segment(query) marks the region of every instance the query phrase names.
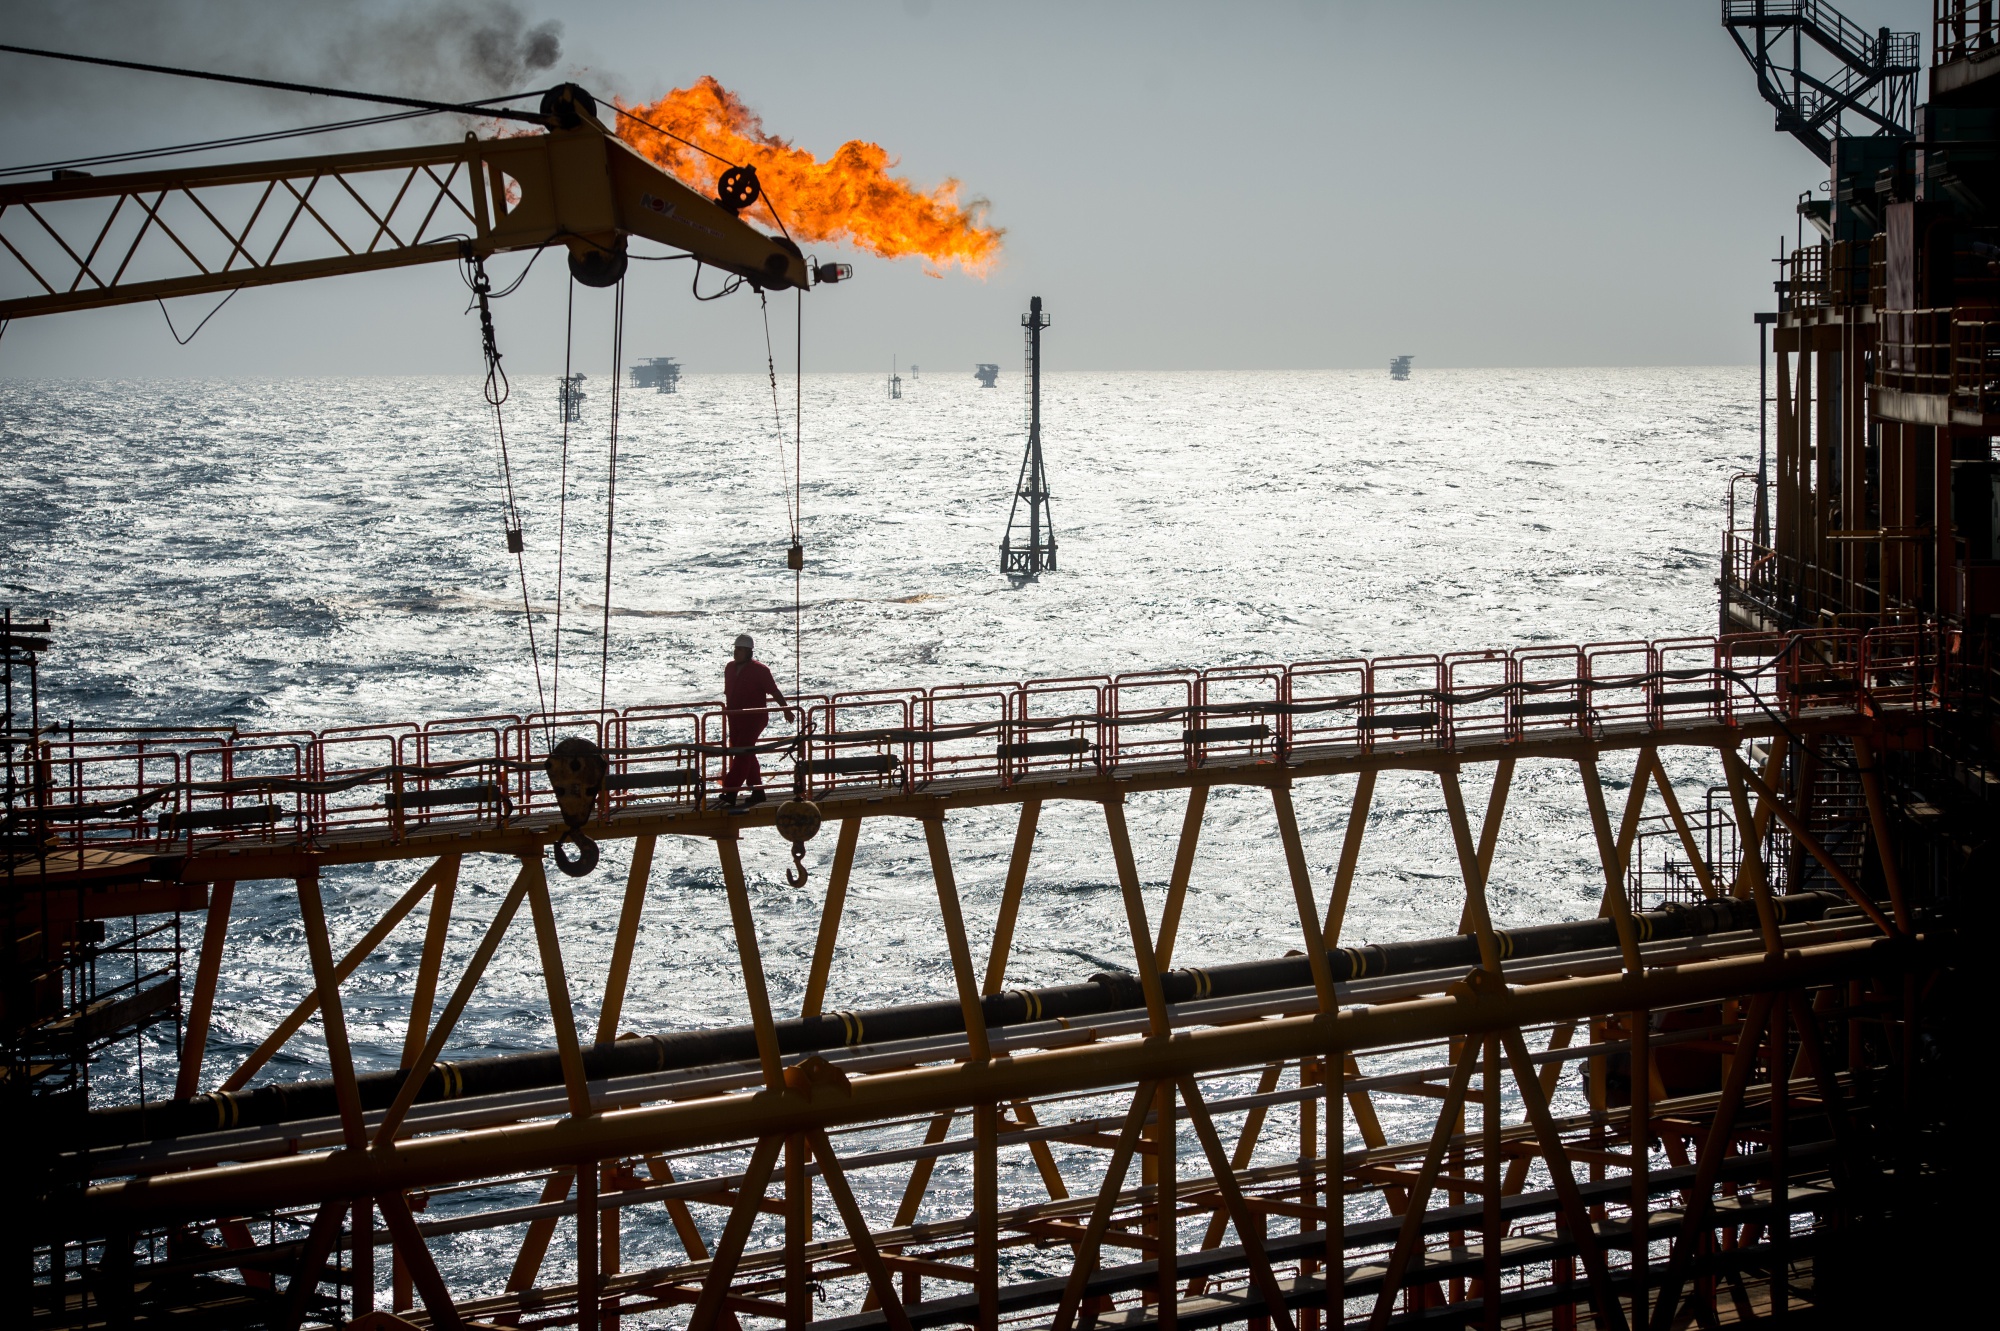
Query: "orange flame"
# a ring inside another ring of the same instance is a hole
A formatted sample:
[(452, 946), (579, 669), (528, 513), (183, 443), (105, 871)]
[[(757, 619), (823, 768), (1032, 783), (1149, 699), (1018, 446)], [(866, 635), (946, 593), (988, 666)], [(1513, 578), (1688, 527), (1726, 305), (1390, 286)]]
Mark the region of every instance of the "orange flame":
[(673, 90), (652, 105), (619, 103), (618, 133), (625, 142), (657, 164), (712, 193), (726, 160), (755, 167), (766, 196), (765, 206), (774, 207), (795, 240), (803, 242), (845, 241), (885, 259), (917, 255), (941, 265), (954, 263), (967, 272), (984, 276), (998, 256), (1003, 230), (983, 224), (987, 205), (981, 198), (960, 202), (960, 182), (949, 178), (928, 192), (890, 173), (897, 164), (879, 144), (851, 139), (823, 161), (764, 130), (760, 117), (712, 77), (704, 76), (689, 88)]

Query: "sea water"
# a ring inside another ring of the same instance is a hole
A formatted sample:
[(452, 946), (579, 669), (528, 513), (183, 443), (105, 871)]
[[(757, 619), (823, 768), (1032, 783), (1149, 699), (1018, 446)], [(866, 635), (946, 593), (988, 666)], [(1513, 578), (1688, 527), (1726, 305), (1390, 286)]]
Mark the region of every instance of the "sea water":
[[(1065, 373), (1044, 381), (1044, 438), (1061, 570), (1020, 586), (999, 574), (998, 547), (1021, 466), (1025, 422), (1017, 383), (985, 391), (968, 376), (925, 376), (892, 401), (877, 376), (807, 376), (794, 403), (762, 376), (688, 375), (676, 394), (622, 393), (609, 559), (606, 549), (611, 393), (599, 388), (564, 441), (553, 378), (518, 381), (504, 411), (510, 480), (524, 530), (526, 590), (505, 542), (507, 475), (477, 380), (450, 378), (0, 383), (0, 600), (57, 622), (42, 679), (44, 719), (90, 724), (309, 728), (584, 706), (715, 697), (734, 636), (750, 632), (784, 688), (809, 692), (1713, 633), (1718, 539), (1728, 477), (1755, 459), (1757, 388), (1749, 370), (1680, 368), (1306, 373)], [(748, 1020), (713, 843), (661, 841), (620, 1029), (654, 1032)], [(860, 1008), (954, 994), (921, 828), (884, 818), (865, 823), (826, 1007)], [(1133, 963), (1102, 815), (1093, 805), (1046, 805), (1007, 974), (1009, 987), (1065, 983)], [(1222, 786), (1211, 797), (1174, 958), (1197, 965), (1275, 956), (1299, 945), (1298, 922), (1267, 794)], [(1454, 932), (1463, 894), (1435, 778), (1389, 773), (1378, 786), (1342, 941), (1362, 942)], [(1496, 922), (1514, 926), (1595, 915), (1603, 881), (1573, 766), (1528, 762), (1516, 776), (1489, 889)], [(239, 883), (205, 1066), (214, 1085), (311, 987), (290, 883)], [(772, 1002), (782, 1016), (799, 1010), (833, 837), (811, 843), (807, 886), (786, 886), (787, 845), (766, 829), (742, 843)], [(525, 917), (510, 933), (446, 1051), (459, 1058), (552, 1046), (542, 971)], [(612, 840), (590, 878), (550, 880), (579, 1023), (593, 1034), (630, 843)], [(342, 993), (356, 1059), (366, 1070), (397, 1066), (422, 933), (421, 909), (364, 962)], [(976, 953), (991, 935), (1017, 810), (954, 812), (946, 826)], [(345, 950), (422, 869), (401, 862), (330, 870), (323, 879), (336, 951)], [(515, 872), (505, 857), (466, 858), (444, 974), (450, 985), (476, 945)], [(1157, 920), (1186, 796), (1135, 794), (1127, 808), (1147, 900)], [(1322, 909), (1353, 787), (1344, 779), (1303, 783), (1294, 796)], [(465, 1287), (498, 1291), (519, 1241), (517, 1227), (439, 1239), (439, 1258)], [(627, 1269), (677, 1260), (678, 1247), (656, 1206), (626, 1219)], [(325, 1076), (324, 1045), (313, 1022), (258, 1080)], [(98, 1104), (136, 1098), (142, 1059), (128, 1047), (92, 1070)], [(940, 1166), (925, 1217), (964, 1213), (970, 1178), (962, 1156)], [(171, 1026), (143, 1051), (147, 1096), (170, 1090)], [(871, 1214), (892, 1211), (902, 1170), (859, 1178)], [(1026, 1155), (1002, 1166), (1010, 1203), (1041, 1195)], [(797, 587), (784, 565), (795, 493), (807, 561)], [(1008, 1257), (1010, 1280), (1055, 1270), (1030, 1250)], [(1102, 1152), (1071, 1148), (1063, 1167), (1101, 1170)], [(1467, 769), (1472, 817), (1480, 817), (1483, 770)], [(1606, 760), (1613, 800), (1628, 773)]]

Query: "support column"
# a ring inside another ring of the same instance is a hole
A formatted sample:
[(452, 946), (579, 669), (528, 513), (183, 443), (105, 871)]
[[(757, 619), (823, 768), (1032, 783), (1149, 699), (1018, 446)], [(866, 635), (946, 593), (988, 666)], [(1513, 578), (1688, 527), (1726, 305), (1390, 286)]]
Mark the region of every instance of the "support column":
[(766, 1089), (777, 1091), (784, 1090), (783, 1071), (771, 1007), (735, 832), (726, 830), (715, 837), (722, 867), (736, 942)]
[(437, 989), (462, 857), (454, 854), (441, 857), (439, 878), (434, 889), (428, 914), (417, 979), (413, 991), (401, 1066), (411, 1068), (423, 1048)]
[(1469, 921), (1478, 944), (1483, 967), (1498, 979), (1501, 973), (1501, 960), (1486, 899), (1483, 876), (1479, 872), (1477, 854), (1471, 836), (1456, 766), (1439, 767), (1439, 775), (1466, 892), (1465, 918)]
[(1159, 1331), (1176, 1331), (1178, 1314), (1178, 1146), (1176, 1112), (1176, 1089), (1173, 1083), (1163, 1080), (1155, 1090), (1155, 1144), (1156, 1199), (1153, 1229), (1159, 1245), (1157, 1251), (1158, 1275), (1155, 1295)]
[[(578, 1119), (588, 1118), (592, 1111), (578, 1034), (551, 900), (540, 854), (523, 859), (530, 906), (571, 1117)], [(591, 1186), (595, 1190), (594, 1170)]]
[(929, 855), (968, 1040), (970, 1057), (975, 1061), (985, 1061), (992, 1056), (981, 1002), (941, 815), (923, 819)]
[(1005, 972), (1020, 904), (1024, 893), (1025, 878), (1037, 829), (1042, 800), (1030, 798), (1023, 801), (998, 914), (982, 993), (997, 994), (1004, 988)]
[(655, 851), (657, 837), (651, 833), (635, 837), (624, 897), (607, 976), (596, 1041), (600, 1044), (615, 1041), (629, 982), (629, 975)]
[(1325, 946), (1330, 949), (1337, 947), (1358, 861), (1358, 856), (1364, 835), (1376, 777), (1374, 769), (1366, 769), (1359, 774), (1347, 824), (1324, 928)]
[(319, 883), (317, 867), (305, 869), (296, 880), (304, 933), (315, 981), (345, 1145), (350, 1150), (361, 1150), (367, 1147), (367, 1135), (336, 976)]
[(1482, 1320), (1488, 1331), (1498, 1331), (1501, 1326), (1501, 1248), (1508, 1230), (1501, 1211), (1503, 1172), (1500, 1044), (1497, 1036), (1489, 1035), (1482, 1038), (1481, 1128), (1482, 1176)]
[(225, 880), (212, 883), (193, 995), (181, 1047), (175, 1095), (179, 1099), (186, 1099), (198, 1093), (205, 1048), (233, 900), (234, 882)]
[[(1609, 914), (1613, 920), (1625, 969), (1634, 976), (1643, 970), (1630, 905), (1625, 894), (1622, 846), (1612, 835), (1606, 804), (1600, 782), (1596, 755), (1578, 759), (1578, 766), (1597, 843), (1605, 884), (1601, 914)], [(1625, 822), (1634, 827), (1644, 788), (1636, 777)]]
[(1161, 972), (1169, 970), (1185, 899), (1191, 880), (1192, 868), (1198, 846), (1208, 795), (1207, 785), (1190, 786), (1166, 900), (1163, 907), (1155, 950), (1155, 969)]
[(985, 1102), (974, 1107), (974, 1266), (976, 1274), (977, 1324), (981, 1331), (995, 1331), (999, 1324), (998, 1217), (1000, 1204), (997, 1174), (998, 1105)]
[(1327, 1213), (1324, 1225), (1327, 1280), (1324, 1307), (1327, 1328), (1332, 1331), (1344, 1324), (1345, 1226), (1345, 1103), (1343, 1092), (1347, 1061), (1351, 1056), (1339, 1051), (1329, 1051), (1323, 1062), (1321, 1075), (1326, 1094), (1326, 1175)]
[(352, 1204), (351, 1238), (353, 1249), (352, 1275), (353, 1285), (352, 1307), (357, 1319), (373, 1312), (375, 1299), (375, 1266), (373, 1218), (374, 1204), (371, 1198), (361, 1198)]
[(1288, 785), (1272, 783), (1271, 791), (1300, 925), (1302, 930), (1301, 941), (1307, 955), (1320, 1011), (1330, 1015), (1337, 1007), (1332, 971), (1322, 944), (1324, 934), (1315, 905), (1309, 870)]
[(1719, 888), (1695, 838), (1663, 762), (1654, 750), (1651, 774), (1668, 812), (1690, 866), (1697, 879), (1705, 898), (1712, 899), (1719, 895)]
[(821, 1013), (840, 927), (861, 825), (861, 817), (855, 815), (841, 819), (824, 903), (802, 1007), (802, 1016), (815, 1016)]
[(585, 1161), (576, 1170), (576, 1255), (578, 1298), (578, 1323), (580, 1331), (598, 1331), (599, 1271), (599, 1167), (596, 1161)]
[(1859, 775), (1869, 813), (1871, 829), (1898, 930), (1906, 935), (1912, 931), (1912, 922), (1905, 900), (1900, 879), (1900, 869), (1880, 784), (1878, 758), (1871, 743), (1857, 735), (1853, 741)]
[(1122, 795), (1115, 795), (1102, 802), (1135, 955), (1135, 963), (1149, 1015), (1150, 1035), (1154, 1038), (1164, 1037), (1170, 1029), (1161, 982), (1155, 963), (1157, 955), (1151, 938), (1136, 864), (1124, 815)]
[(809, 1158), (807, 1139), (802, 1133), (786, 1136), (784, 1148), (784, 1290), (785, 1324), (789, 1331), (798, 1331), (813, 1321), (813, 1294), (810, 1263), (804, 1250), (811, 1239), (812, 1215), (812, 1185), (807, 1169)]
[(1631, 1093), (1628, 1120), (1628, 1143), (1630, 1152), (1632, 1267), (1632, 1327), (1643, 1329), (1648, 1325), (1648, 1245), (1649, 1239), (1652, 1064), (1650, 1053), (1650, 1013), (1642, 1009), (1628, 1014), (1630, 1036)]

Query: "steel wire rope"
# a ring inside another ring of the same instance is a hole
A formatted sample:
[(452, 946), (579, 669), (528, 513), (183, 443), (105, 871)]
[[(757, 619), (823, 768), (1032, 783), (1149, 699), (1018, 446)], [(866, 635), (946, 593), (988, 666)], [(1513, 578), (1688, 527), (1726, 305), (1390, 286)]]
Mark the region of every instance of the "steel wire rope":
[(243, 289), (239, 287), (230, 291), (195, 326), (185, 338), (179, 335), (163, 300), (156, 301), (169, 327), (170, 334), (179, 345), (184, 347), (190, 343), (216, 314), (233, 299), (234, 295)]
[[(486, 374), (481, 393), (493, 410), (506, 507), (507, 546), (516, 559), (526, 629), (541, 710), (548, 712), (548, 699), (540, 663), (525, 565), (523, 530), (511, 473), (511, 463), (505, 434), (503, 405), (511, 395), (511, 386), (502, 365), (490, 311), (491, 284), (481, 258), (474, 254), (466, 261), (471, 273), (470, 279), (480, 316), (483, 354), (486, 362)], [(526, 275), (526, 270), (508, 289), (508, 293), (517, 288)]]
[[(0, 52), (216, 82), (411, 108), (429, 112), (453, 112), (510, 119), (546, 126), (547, 118), (539, 113), (516, 111), (504, 108), (482, 109), (481, 103), (453, 103), (369, 93), (329, 87), (78, 54), (0, 43)], [(492, 103), (542, 95), (542, 91), (518, 93), (489, 99)]]
[[(560, 710), (560, 671), (565, 579), (566, 517), (570, 447), (570, 429), (574, 405), (572, 401), (574, 302), (576, 283), (573, 276), (566, 286), (565, 362), (559, 400), (561, 433), (557, 565), (556, 570), (552, 710)], [(545, 727), (545, 739), (551, 738), (552, 715)]]
[[(628, 120), (635, 120), (656, 134), (663, 134), (678, 144), (685, 144), (701, 154), (735, 170), (742, 170), (743, 162), (731, 162), (713, 148), (705, 148), (690, 138), (685, 138), (641, 116), (636, 116), (617, 103), (612, 101), (612, 109)], [(758, 200), (764, 204), (764, 212), (770, 213), (770, 220), (777, 223), (786, 240), (792, 239), (792, 231), (778, 215), (778, 205), (770, 200), (770, 191), (765, 188), (761, 179), (758, 183)], [(749, 168), (754, 172), (755, 168)]]
[(800, 552), (795, 558), (788, 550), (788, 563), (794, 563), (794, 695), (802, 688), (802, 581), (803, 559), (802, 534), (801, 429), (799, 411), (802, 401), (801, 369), (802, 335), (795, 319), (795, 409), (794, 454), (788, 477), (783, 450), (783, 426), (766, 294), (760, 286), (758, 291), (767, 349), (767, 372), (772, 396), (774, 427), (780, 470), (780, 494), (786, 508), (791, 548)]
[(793, 511), (794, 517), (793, 543), (800, 551), (795, 577), (794, 615), (795, 659), (795, 699), (802, 689), (802, 580), (804, 563), (802, 529), (802, 439), (803, 287), (795, 290), (794, 437), (793, 483), (794, 487)]
[(692, 140), (664, 128), (628, 110), (613, 100), (611, 104), (616, 114), (651, 129), (660, 134), (683, 144), (727, 166), (735, 168), (741, 165)]
[(602, 622), (600, 640), (600, 687), (599, 712), (601, 722), (605, 709), (608, 687), (609, 626), (611, 603), (620, 404), (620, 384), (622, 377), (622, 345), (625, 309), (625, 279), (621, 276), (616, 286), (614, 302), (613, 355), (606, 503), (605, 554)]
[(452, 112), (425, 110), (412, 110), (349, 120), (136, 150), (26, 164), (0, 169), (0, 177), (101, 166), (252, 145), (394, 123)]
[(792, 484), (782, 446), (783, 429), (767, 300), (764, 291), (758, 288), (767, 352), (767, 372), (773, 408), (774, 434), (780, 470), (780, 495), (785, 507), (789, 534), (794, 539), (798, 537), (799, 521), (792, 494)]

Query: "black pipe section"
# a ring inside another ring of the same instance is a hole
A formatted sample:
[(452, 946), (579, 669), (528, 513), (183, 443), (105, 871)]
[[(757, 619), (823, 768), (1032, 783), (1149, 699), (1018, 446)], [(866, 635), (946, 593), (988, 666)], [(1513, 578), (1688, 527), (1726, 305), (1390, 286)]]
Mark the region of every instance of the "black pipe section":
[[(93, 1110), (87, 1131), (90, 1146), (107, 1147), (243, 1127), (270, 1125), (331, 1116), (338, 1112), (332, 1081), (272, 1084), (237, 1093), (215, 1092), (184, 1100)], [(787, 1019), (776, 1024), (779, 1049), (785, 1055), (962, 1033), (962, 1010), (955, 1000)], [(589, 1080), (625, 1077), (757, 1059), (754, 1030), (746, 1025), (621, 1039), (585, 1047), (582, 1057)], [(988, 1028), (1053, 1020), (1100, 1017), (1144, 1008), (1143, 992), (1136, 974), (1101, 973), (1080, 984), (1004, 992), (982, 1000)], [(557, 1086), (563, 1081), (558, 1052), (544, 1051), (441, 1063), (429, 1072), (415, 1100), (418, 1104)], [(1169, 1003), (1237, 997), (1306, 987), (1313, 983), (1309, 958), (1303, 952), (1276, 959), (1170, 971), (1160, 978)], [(1327, 957), (1336, 983), (1479, 964), (1476, 938), (1463, 934), (1329, 951)], [(1720, 899), (1633, 916), (1639, 941), (1666, 940), (1757, 927), (1756, 910), (1749, 900)], [(1503, 961), (1614, 947), (1618, 941), (1613, 920), (1599, 919), (1495, 932)], [(1781, 924), (1818, 920), (1843, 897), (1827, 891), (1773, 898)], [(385, 1109), (393, 1102), (407, 1073), (400, 1069), (357, 1078), (364, 1110)]]

